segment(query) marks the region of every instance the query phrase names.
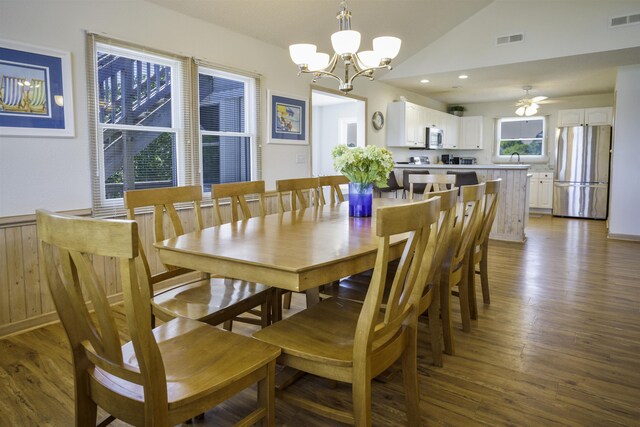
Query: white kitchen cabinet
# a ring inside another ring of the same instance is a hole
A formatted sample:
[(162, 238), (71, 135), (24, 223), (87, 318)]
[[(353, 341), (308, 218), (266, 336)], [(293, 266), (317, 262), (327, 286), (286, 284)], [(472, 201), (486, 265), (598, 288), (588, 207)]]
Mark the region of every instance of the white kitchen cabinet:
[(425, 132), (426, 124), (424, 123), (425, 117), (424, 107), (407, 102), (400, 101), (388, 104), (387, 109), (387, 125), (386, 142), (388, 147), (424, 147), (425, 143)]
[(585, 109), (585, 124), (594, 126), (599, 125), (611, 125), (613, 121), (613, 107), (601, 107), (599, 108), (589, 108)]
[(461, 149), (483, 149), (483, 116), (469, 116), (460, 118), (459, 147)]
[(441, 113), (443, 114), (443, 123), (442, 128), (444, 133), (443, 142), (443, 149), (459, 149), (458, 133), (459, 123), (460, 117), (445, 113)]
[(613, 107), (596, 107), (598, 108), (577, 109), (559, 110), (558, 125), (560, 127), (588, 125), (592, 126), (599, 125), (611, 125), (613, 117)]
[(553, 199), (553, 172), (538, 172), (532, 174), (530, 185), (530, 190), (529, 205), (531, 208), (552, 209)]

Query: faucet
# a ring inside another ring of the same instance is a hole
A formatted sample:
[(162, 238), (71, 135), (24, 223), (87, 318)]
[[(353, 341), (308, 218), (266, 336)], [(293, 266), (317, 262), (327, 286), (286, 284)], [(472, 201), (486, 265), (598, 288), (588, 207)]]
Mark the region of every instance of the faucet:
[(517, 164), (520, 164), (520, 154), (518, 152), (514, 152), (511, 154), (510, 161), (511, 163), (513, 159), (514, 154), (515, 155), (517, 155)]

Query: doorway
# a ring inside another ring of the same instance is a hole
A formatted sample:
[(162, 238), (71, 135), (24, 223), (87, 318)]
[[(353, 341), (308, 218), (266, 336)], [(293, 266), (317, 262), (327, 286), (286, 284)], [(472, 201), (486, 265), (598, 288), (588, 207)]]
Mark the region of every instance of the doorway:
[(352, 147), (359, 146), (364, 147), (366, 143), (366, 114), (367, 102), (366, 98), (352, 95), (345, 95), (339, 92), (326, 89), (313, 88), (311, 97), (312, 125), (312, 176), (335, 175), (331, 153), (334, 147), (339, 144), (345, 144)]

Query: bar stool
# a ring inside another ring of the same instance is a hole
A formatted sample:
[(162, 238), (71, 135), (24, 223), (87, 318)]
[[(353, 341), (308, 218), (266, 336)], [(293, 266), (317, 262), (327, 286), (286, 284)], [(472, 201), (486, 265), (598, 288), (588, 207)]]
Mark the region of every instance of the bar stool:
[(377, 191), (379, 196), (381, 196), (381, 193), (389, 193), (394, 192), (397, 199), (397, 194), (398, 190), (404, 190), (403, 186), (398, 183), (396, 176), (394, 171), (392, 170), (389, 175), (387, 181), (387, 186), (382, 188), (374, 185), (374, 189)]
[[(424, 169), (404, 169), (403, 172), (403, 197), (406, 197), (406, 192), (409, 187), (409, 175), (429, 174), (429, 171)], [(425, 184), (417, 184), (414, 188), (414, 192), (423, 194), (426, 186)]]

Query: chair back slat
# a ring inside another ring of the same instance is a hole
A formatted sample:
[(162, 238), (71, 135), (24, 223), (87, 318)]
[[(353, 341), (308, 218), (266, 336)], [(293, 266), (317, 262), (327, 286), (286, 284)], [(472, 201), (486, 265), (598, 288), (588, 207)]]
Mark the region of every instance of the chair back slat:
[(434, 268), (432, 268), (429, 275), (426, 279), (427, 284), (433, 283), (435, 277), (440, 271), (446, 255), (452, 243), (452, 237), (454, 225), (456, 218), (458, 194), (458, 187), (453, 187), (452, 189), (443, 191), (427, 193), (425, 194), (426, 200), (436, 197), (440, 197), (440, 215), (438, 233), (435, 252), (433, 262)]
[(346, 176), (342, 175), (334, 175), (332, 176), (323, 176), (319, 177), (320, 192), (321, 204), (326, 204), (326, 201), (324, 193), (324, 187), (329, 187), (330, 197), (330, 203), (333, 204), (345, 201), (340, 185), (348, 184), (350, 181)]
[[(354, 347), (354, 352), (366, 352), (359, 356), (364, 357), (372, 348), (383, 345), (385, 341), (393, 337), (415, 312), (412, 308), (417, 305), (422, 294), (425, 283), (418, 283), (417, 278), (421, 275), (427, 275), (431, 265), (437, 232), (440, 204), (439, 197), (426, 201), (403, 205), (378, 208), (376, 215), (376, 233), (379, 239), (377, 256), (372, 278), (358, 322)], [(389, 259), (391, 237), (409, 233), (393, 281), (389, 296), (383, 309), (382, 304)], [(431, 253), (425, 256), (428, 246)], [(384, 316), (379, 315), (384, 309)]]
[(500, 193), (500, 188), (502, 179), (500, 177), (499, 179), (487, 181), (485, 183), (485, 188), (484, 209), (481, 228), (480, 229), (476, 241), (476, 245), (479, 245), (488, 240), (497, 211)]
[(414, 201), (414, 184), (419, 184), (424, 185), (424, 191), (420, 194), (426, 195), (427, 193), (444, 191), (450, 189), (455, 186), (455, 182), (456, 178), (455, 175), (437, 174), (411, 174), (408, 176), (409, 182), (409, 199)]
[[(214, 219), (218, 225), (223, 223), (220, 207), (221, 200), (229, 197), (232, 217), (230, 221), (235, 222), (241, 219), (249, 219), (253, 216), (245, 196), (252, 195), (257, 197), (258, 203), (259, 215), (262, 216), (266, 215), (264, 199), (265, 185), (264, 181), (251, 181), (249, 182), (243, 182), (220, 184), (213, 185), (211, 192), (214, 203)], [(242, 212), (242, 218), (238, 214)]]
[(315, 204), (323, 204), (319, 194), (319, 178), (298, 178), (296, 179), (288, 179), (276, 181), (276, 189), (278, 193), (278, 205), (280, 213), (285, 212), (284, 195), (289, 195), (291, 210), (294, 211), (300, 209), (304, 209)]
[(452, 255), (452, 261), (453, 265), (458, 265), (462, 263), (467, 252), (469, 250), (477, 235), (477, 231), (482, 219), (482, 203), (484, 195), (485, 184), (470, 185), (461, 187), (462, 196), (458, 209), (458, 215), (454, 229), (454, 234), (457, 234), (457, 242)]

